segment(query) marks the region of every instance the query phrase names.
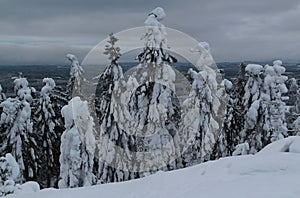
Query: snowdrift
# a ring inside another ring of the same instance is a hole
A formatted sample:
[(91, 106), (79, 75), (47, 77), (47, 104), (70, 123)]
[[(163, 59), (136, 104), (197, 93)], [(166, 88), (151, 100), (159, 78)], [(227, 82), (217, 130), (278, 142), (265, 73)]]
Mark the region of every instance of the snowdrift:
[(199, 197), (228, 197), (233, 198), (248, 197), (265, 198), (269, 197), (276, 198), (281, 198), (286, 197), (293, 198), (300, 198), (300, 192), (300, 137), (290, 137), (271, 144), (256, 155), (229, 157), (218, 160), (205, 163), (192, 167), (170, 172), (160, 172), (154, 175), (144, 178), (126, 182), (82, 188), (60, 190), (46, 189), (36, 193), (20, 193), (10, 197), (17, 198), (39, 198), (41, 197), (46, 198), (50, 197), (61, 198), (102, 197), (138, 198), (163, 197), (182, 197), (186, 198)]

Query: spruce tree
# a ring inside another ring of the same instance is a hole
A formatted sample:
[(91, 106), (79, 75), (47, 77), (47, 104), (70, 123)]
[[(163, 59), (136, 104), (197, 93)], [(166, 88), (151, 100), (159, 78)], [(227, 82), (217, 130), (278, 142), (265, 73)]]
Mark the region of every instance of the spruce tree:
[(239, 75), (238, 77), (234, 83), (234, 89), (233, 93), (230, 98), (230, 101), (232, 109), (232, 115), (228, 117), (227, 116), (226, 122), (229, 122), (229, 124), (224, 124), (227, 128), (227, 133), (226, 131), (228, 146), (228, 155), (232, 155), (233, 152), (235, 147), (239, 142), (240, 138), (239, 137), (240, 132), (242, 131), (245, 120), (245, 110), (244, 101), (243, 97), (245, 93), (245, 88), (247, 81), (246, 70), (246, 65), (242, 63), (241, 62)]
[(220, 136), (216, 145), (219, 148), (216, 151), (216, 158), (220, 157), (231, 156), (233, 153), (240, 140), (240, 133), (243, 129), (244, 124), (245, 120), (245, 110), (244, 101), (243, 97), (245, 93), (245, 87), (247, 80), (246, 73), (246, 69), (245, 71), (246, 66), (242, 62), (240, 65), (240, 70), (239, 74), (237, 78), (234, 82), (234, 86), (229, 89), (227, 87), (227, 109), (226, 116), (224, 120), (224, 126), (221, 132)]
[(99, 157), (98, 166), (98, 183), (116, 182), (135, 178), (128, 170), (131, 157), (129, 152), (132, 148), (134, 143), (134, 138), (127, 132), (129, 129), (130, 115), (127, 107), (132, 91), (136, 88), (137, 83), (135, 78), (131, 77), (126, 81), (123, 75), (122, 67), (118, 63), (118, 59), (121, 57), (120, 48), (116, 46), (117, 39), (112, 33), (109, 36), (108, 44), (106, 45), (104, 54), (108, 56), (110, 63), (101, 75), (99, 81), (96, 94), (98, 99), (97, 103), (97, 115), (99, 119), (99, 128), (100, 136), (97, 144), (98, 146), (98, 159)]
[(298, 114), (300, 114), (300, 90), (297, 91), (296, 99), (297, 97), (295, 104), (295, 112)]
[(35, 91), (35, 88), (28, 87), (28, 83), (27, 79), (20, 76), (14, 80), (16, 97), (14, 98), (9, 98), (4, 101), (0, 105), (3, 109), (1, 116), (0, 125), (2, 127), (1, 136), (1, 142), (0, 155), (3, 155), (7, 153), (11, 153), (15, 158), (20, 167), (21, 174), (19, 179), (21, 183), (22, 182), (30, 180), (36, 180), (37, 168), (37, 142), (36, 140), (37, 136), (33, 133), (31, 117), (31, 110), (30, 103), (32, 100), (32, 95)]
[(83, 75), (85, 70), (79, 65), (78, 59), (73, 54), (68, 54), (67, 57), (71, 62), (70, 77), (68, 84), (68, 91), (67, 91), (69, 98), (73, 98), (61, 110), (61, 114), (64, 119), (65, 129), (61, 136), (60, 153), (59, 159), (60, 165), (60, 179), (58, 183), (58, 188), (69, 188), (92, 185), (96, 183), (96, 178), (93, 172), (94, 170), (94, 159), (96, 143), (95, 140), (95, 127), (93, 118), (91, 115), (88, 102), (83, 98), (85, 98), (82, 87), (86, 80)]
[(70, 99), (77, 96), (82, 97), (82, 87), (83, 83), (85, 80), (84, 75), (84, 71), (82, 67), (80, 65), (78, 60), (76, 56), (72, 54), (67, 54), (66, 57), (71, 63), (70, 70), (70, 77), (68, 82), (67, 89), (68, 99)]
[(249, 153), (253, 154), (260, 150), (263, 146), (262, 121), (262, 108), (261, 104), (262, 84), (262, 79), (261, 77), (263, 69), (262, 65), (252, 64), (248, 64), (245, 69), (248, 76), (247, 82), (244, 88), (245, 92), (243, 99), (243, 104), (245, 109), (244, 126), (240, 134), (240, 143), (249, 143)]
[[(188, 143), (190, 146), (186, 148), (182, 161), (184, 167), (190, 166), (196, 164), (209, 160), (211, 156), (211, 147), (208, 145), (215, 142), (213, 132), (211, 129), (212, 116), (211, 118), (212, 110), (212, 92), (206, 81), (207, 77), (207, 73), (203, 71), (201, 72), (197, 72), (191, 69), (190, 68), (189, 73), (193, 79), (192, 88), (188, 98), (184, 101), (183, 106), (183, 117), (180, 130), (181, 133), (187, 134), (186, 137), (189, 137)], [(183, 143), (188, 140), (182, 140)]]
[(54, 186), (58, 176), (59, 170), (59, 163), (58, 159), (59, 153), (59, 149), (55, 148), (56, 144), (59, 140), (60, 136), (57, 135), (55, 130), (58, 125), (61, 124), (59, 118), (60, 116), (56, 114), (54, 109), (55, 105), (54, 93), (53, 91), (56, 85), (53, 79), (49, 78), (44, 78), (43, 81), (45, 83), (44, 87), (40, 90), (40, 97), (36, 105), (37, 108), (34, 114), (34, 130), (38, 137), (39, 157), (38, 180), (39, 184), (43, 187), (49, 187)]
[(213, 150), (213, 152), (211, 156), (211, 160), (214, 160), (223, 157), (230, 156), (235, 148), (232, 146), (236, 145), (235, 143), (238, 138), (239, 133), (235, 133), (235, 135), (233, 135), (234, 130), (232, 125), (234, 110), (233, 102), (234, 104), (233, 94), (230, 92), (234, 91), (232, 82), (230, 80), (224, 79), (222, 83), (224, 86), (226, 91), (226, 95), (225, 99), (226, 103), (226, 115), (224, 119), (224, 124), (222, 129), (219, 135)]
[[(132, 75), (138, 80), (139, 86), (134, 92), (130, 100), (129, 107), (132, 118), (132, 125), (131, 132), (136, 138), (135, 146), (136, 151), (132, 161), (134, 161), (134, 169), (137, 173), (136, 176), (139, 177), (160, 170), (172, 170), (178, 167), (177, 161), (173, 158), (176, 156), (176, 142), (175, 138), (178, 133), (180, 114), (180, 108), (175, 94), (175, 83), (176, 75), (170, 64), (177, 61), (176, 58), (169, 54), (168, 50), (166, 32), (164, 25), (160, 22), (165, 18), (165, 11), (161, 8), (155, 8), (148, 16), (145, 22), (146, 32), (144, 36), (145, 46), (141, 53), (137, 57), (140, 63)], [(145, 151), (150, 154), (148, 156), (144, 155)]]
[(3, 91), (1, 84), (0, 85), (0, 103), (4, 101), (6, 98), (5, 92), (4, 94)]
[(79, 97), (75, 97), (70, 101), (68, 105), (64, 106), (62, 110), (62, 116), (64, 117), (66, 130), (64, 132), (61, 137), (60, 156), (60, 179), (58, 183), (58, 188), (71, 188), (85, 186), (90, 186), (96, 183), (96, 178), (93, 173), (94, 159), (95, 148), (94, 125), (93, 119), (90, 114), (88, 106), (87, 101), (82, 101)]
[[(5, 93), (1, 92), (3, 91), (1, 84), (0, 85), (0, 105), (5, 99), (6, 101), (6, 97)], [(0, 106), (0, 116), (2, 113), (2, 109)], [(2, 129), (0, 126), (0, 131), (2, 131)], [(1, 145), (1, 141), (0, 139), (0, 143)]]
[(282, 65), (282, 61), (278, 60), (273, 62), (273, 66), (266, 65), (264, 73), (265, 78), (264, 79), (262, 101), (264, 122), (263, 124), (263, 128), (265, 132), (264, 137), (264, 146), (269, 143), (283, 138), (287, 136), (287, 129), (285, 115), (285, 109), (286, 105), (283, 99), (283, 94), (288, 92), (285, 82), (288, 80), (287, 76), (281, 75), (285, 72), (285, 68)]

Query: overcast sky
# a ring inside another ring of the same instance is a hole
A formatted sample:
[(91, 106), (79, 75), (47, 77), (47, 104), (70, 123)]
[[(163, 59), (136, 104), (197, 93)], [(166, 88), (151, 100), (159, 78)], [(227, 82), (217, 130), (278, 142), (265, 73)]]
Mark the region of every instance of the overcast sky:
[(254, 61), (278, 59), (291, 60), (300, 60), (300, 0), (159, 0), (155, 1), (151, 0), (49, 0), (0, 0), (0, 65), (9, 64), (66, 64), (65, 54), (70, 52), (76, 54), (82, 60), (85, 55), (111, 32), (118, 32), (130, 28), (142, 26), (148, 12), (158, 6), (164, 7), (167, 16), (163, 22), (168, 27), (176, 29), (186, 33), (199, 41), (206, 41), (210, 43), (216, 62), (252, 60)]

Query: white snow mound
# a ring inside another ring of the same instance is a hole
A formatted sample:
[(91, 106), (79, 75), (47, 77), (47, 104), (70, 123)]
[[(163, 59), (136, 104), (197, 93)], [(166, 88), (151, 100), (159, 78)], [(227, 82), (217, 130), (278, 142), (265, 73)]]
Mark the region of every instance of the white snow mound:
[(273, 143), (268, 145), (257, 154), (258, 155), (268, 155), (272, 153), (285, 152), (296, 153), (300, 154), (300, 136), (292, 136), (287, 138), (279, 140)]

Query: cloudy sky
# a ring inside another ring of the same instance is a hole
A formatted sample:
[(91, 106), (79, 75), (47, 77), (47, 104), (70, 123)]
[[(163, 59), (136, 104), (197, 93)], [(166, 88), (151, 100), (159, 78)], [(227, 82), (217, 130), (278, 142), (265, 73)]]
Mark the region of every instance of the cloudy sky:
[(176, 29), (186, 33), (199, 41), (206, 41), (210, 43), (216, 62), (224, 61), (263, 60), (281, 59), (288, 60), (300, 60), (300, 0), (294, 0), (175, 0), (94, 0), (0, 0), (0, 65), (11, 64), (66, 64), (65, 54), (70, 52), (76, 54), (82, 60), (85, 55), (111, 32), (118, 32), (130, 28), (142, 26), (148, 12), (158, 6), (165, 8), (167, 16), (163, 23), (168, 27)]

